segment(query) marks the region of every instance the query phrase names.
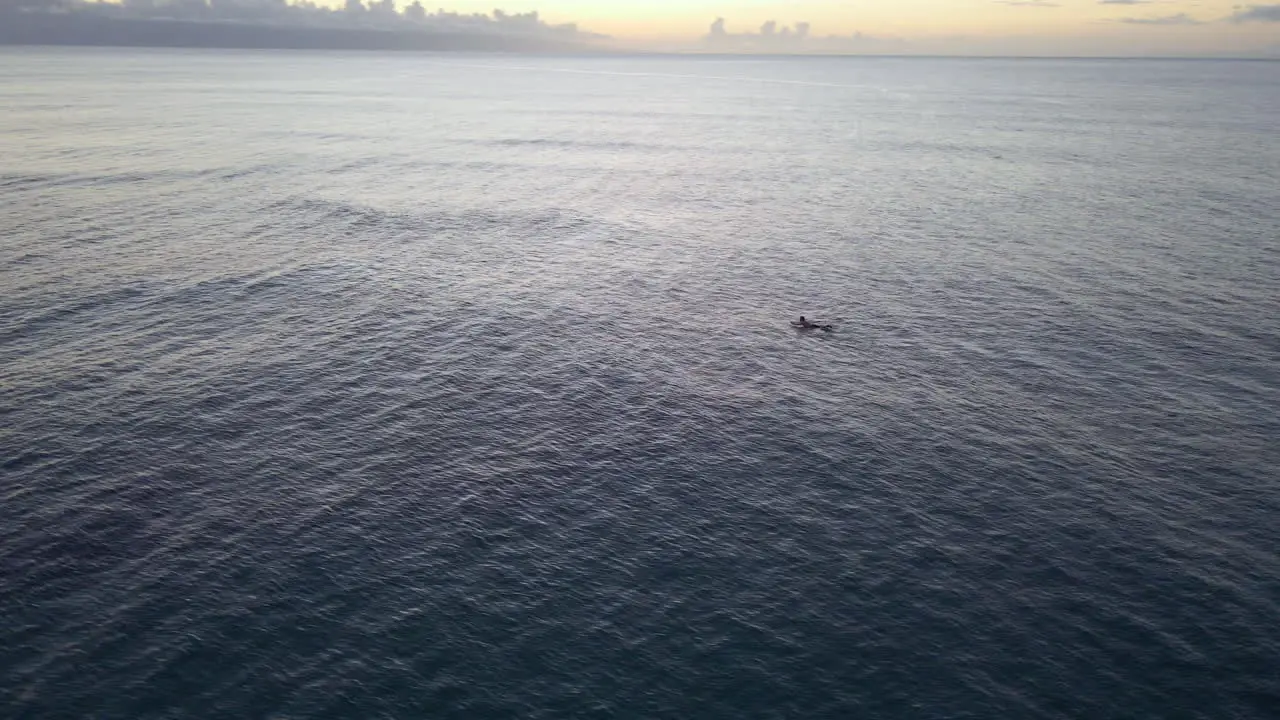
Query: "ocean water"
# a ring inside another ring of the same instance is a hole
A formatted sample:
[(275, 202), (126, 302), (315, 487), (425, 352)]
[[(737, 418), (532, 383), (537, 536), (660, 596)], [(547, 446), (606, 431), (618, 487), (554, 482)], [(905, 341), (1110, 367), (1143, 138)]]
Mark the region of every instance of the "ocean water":
[[(633, 57), (607, 58), (23, 49), (0, 52), (0, 717), (13, 718), (1274, 718), (1280, 699), (1280, 66), (1267, 62)], [(793, 330), (799, 314), (834, 321), (832, 333)]]

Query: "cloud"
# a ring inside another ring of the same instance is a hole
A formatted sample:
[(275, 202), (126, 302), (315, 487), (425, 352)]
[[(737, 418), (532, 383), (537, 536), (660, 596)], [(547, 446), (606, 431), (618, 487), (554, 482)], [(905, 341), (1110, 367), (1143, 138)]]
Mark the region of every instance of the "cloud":
[(863, 34), (818, 36), (811, 34), (812, 26), (807, 22), (797, 22), (793, 27), (781, 26), (775, 21), (768, 21), (761, 26), (758, 32), (732, 33), (727, 28), (727, 23), (724, 18), (717, 18), (703, 39), (704, 47), (713, 51), (726, 52), (795, 53), (801, 54), (814, 53), (889, 53), (902, 51), (906, 42), (897, 38), (883, 38)]
[(442, 11), (429, 14), (418, 0), (398, 9), (394, 0), (345, 0), (340, 8), (323, 7), (310, 0), (125, 0), (114, 3), (77, 0), (0, 0), (0, 44), (168, 46), (335, 49), (466, 49), (496, 51), (562, 51), (580, 49), (587, 43), (604, 37), (579, 30), (574, 23), (549, 25), (535, 12), (518, 13), (464, 14)]
[(1280, 4), (1274, 5), (1249, 5), (1247, 8), (1239, 10), (1230, 17), (1231, 21), (1236, 23), (1257, 22), (1280, 22)]
[(1099, 0), (1098, 4), (1107, 5), (1130, 5), (1149, 4), (1155, 1), (1153, 0)]
[(1011, 6), (1024, 7), (1051, 8), (1061, 7), (1058, 3), (1052, 2), (1048, 0), (996, 0), (997, 4), (1002, 4)]
[(1179, 13), (1172, 15), (1144, 18), (1128, 17), (1130, 18), (1119, 18), (1116, 22), (1139, 25), (1175, 26), (1198, 25), (1203, 24), (1203, 21), (1197, 20), (1185, 13)]

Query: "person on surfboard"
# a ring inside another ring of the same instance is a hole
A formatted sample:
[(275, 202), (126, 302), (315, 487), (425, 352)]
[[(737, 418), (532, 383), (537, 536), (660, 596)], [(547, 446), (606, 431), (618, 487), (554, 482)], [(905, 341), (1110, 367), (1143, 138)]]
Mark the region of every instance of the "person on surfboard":
[(808, 320), (804, 316), (800, 316), (798, 323), (794, 323), (792, 324), (804, 329), (822, 329), (825, 331), (830, 331), (833, 326), (829, 324), (826, 325), (814, 323)]

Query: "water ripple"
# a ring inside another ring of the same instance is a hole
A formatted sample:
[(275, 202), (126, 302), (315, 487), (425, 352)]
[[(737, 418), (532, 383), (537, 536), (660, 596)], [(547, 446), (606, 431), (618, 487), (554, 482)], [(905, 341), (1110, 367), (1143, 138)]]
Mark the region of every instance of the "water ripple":
[[(1277, 425), (1280, 293), (1274, 202), (1239, 178), (1275, 168), (1249, 117), (1224, 125), (1216, 109), (1260, 102), (1253, 64), (1189, 63), (1171, 84), (1162, 64), (820, 59), (749, 63), (767, 82), (720, 82), (685, 59), (617, 59), (620, 75), (547, 72), (455, 67), (453, 76), (405, 57), (316, 58), (260, 78), (260, 58), (179, 52), (154, 69), (183, 99), (130, 81), (141, 55), (105, 52), (92, 72), (42, 50), (13, 60), (95, 114), (94, 131), (50, 132), (22, 147), (0, 138), (6, 158), (0, 276), (0, 713), (17, 717), (1024, 717), (1265, 718), (1280, 692)], [(13, 123), (57, 125), (63, 107), (15, 101)], [(1143, 135), (1184, 131), (1185, 158), (1173, 158)], [(801, 313), (835, 322), (834, 333), (796, 332), (787, 322)], [(1163, 113), (1133, 114), (1134, 73)], [(1188, 100), (1186, 73), (1202, 93), (1223, 103)]]

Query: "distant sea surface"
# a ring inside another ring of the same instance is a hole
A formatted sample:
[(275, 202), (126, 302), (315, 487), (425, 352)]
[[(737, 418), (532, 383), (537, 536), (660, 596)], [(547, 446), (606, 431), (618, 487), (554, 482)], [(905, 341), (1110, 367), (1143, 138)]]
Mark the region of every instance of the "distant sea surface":
[[(7, 49), (0, 59), (0, 717), (25, 719), (300, 718), (1275, 718), (1280, 698), (1280, 65), (1265, 62), (831, 58), (551, 57)], [(835, 323), (831, 333), (791, 328), (800, 314)]]

